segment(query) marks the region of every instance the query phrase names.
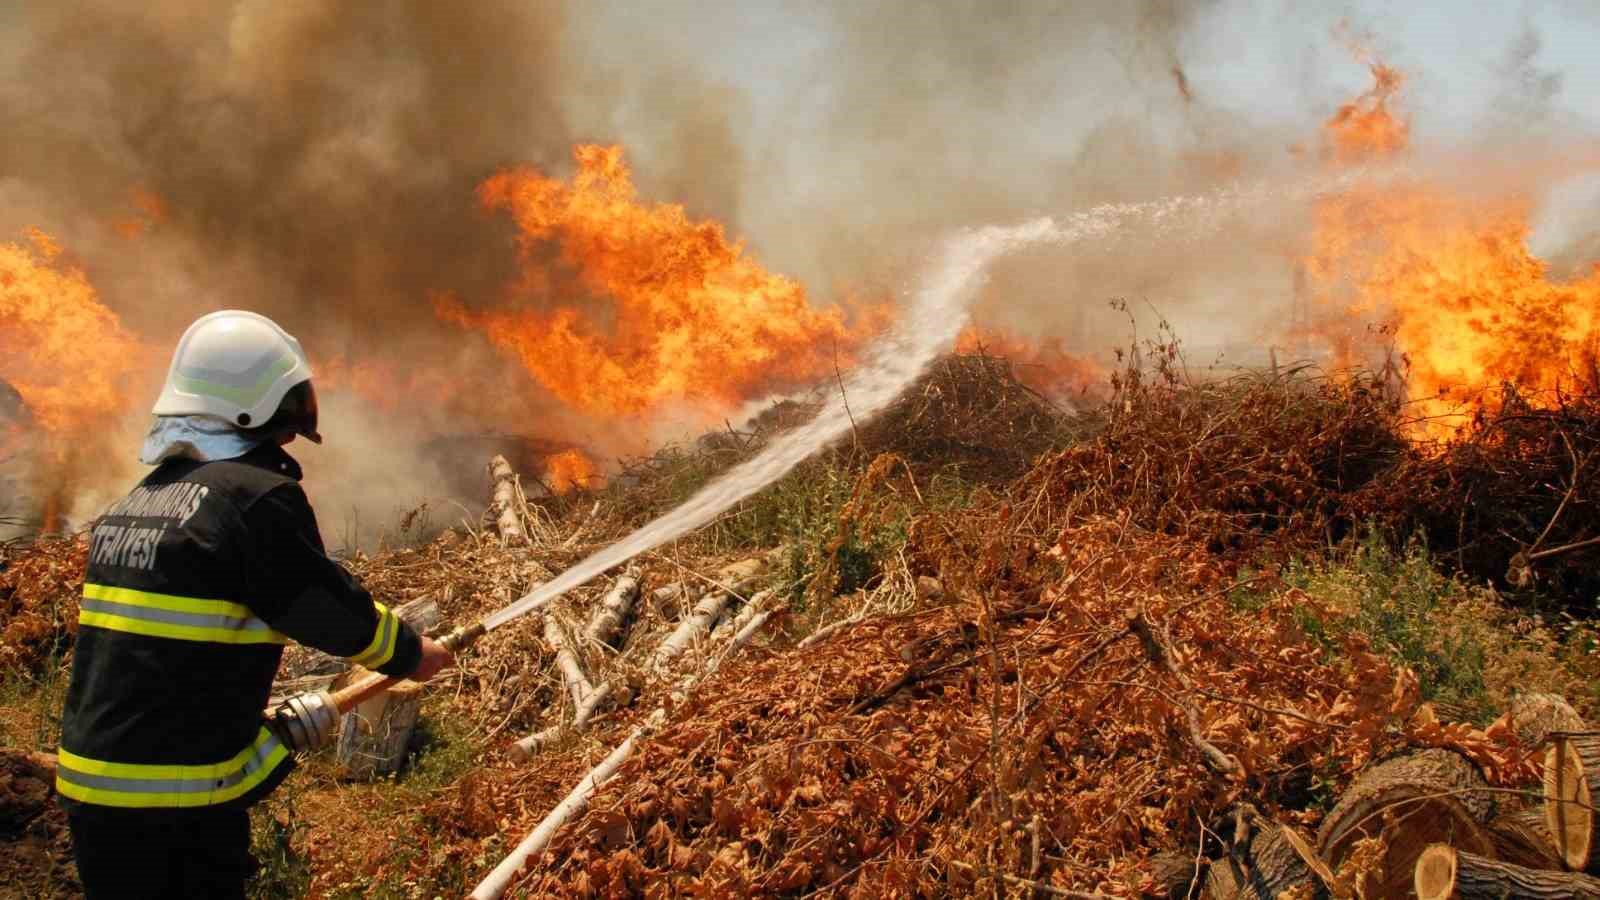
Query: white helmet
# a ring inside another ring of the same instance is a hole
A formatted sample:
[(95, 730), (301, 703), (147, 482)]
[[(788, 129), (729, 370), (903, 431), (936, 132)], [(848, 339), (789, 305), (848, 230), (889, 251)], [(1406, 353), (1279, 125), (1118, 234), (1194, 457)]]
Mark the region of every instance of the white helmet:
[(152, 411), (155, 416), (207, 415), (220, 418), (241, 429), (265, 427), (281, 411), (286, 426), (318, 443), (316, 399), (309, 383), (313, 373), (299, 341), (265, 316), (246, 311), (224, 310), (201, 317), (188, 328), (177, 346), (162, 392)]

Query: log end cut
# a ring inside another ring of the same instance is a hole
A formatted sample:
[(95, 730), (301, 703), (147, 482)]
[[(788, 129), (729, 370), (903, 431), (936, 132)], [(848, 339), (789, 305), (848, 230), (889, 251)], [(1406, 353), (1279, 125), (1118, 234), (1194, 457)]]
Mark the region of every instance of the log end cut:
[(1560, 898), (1600, 898), (1600, 880), (1581, 874), (1532, 869), (1497, 861), (1442, 844), (1428, 846), (1419, 857), (1415, 866), (1413, 887), (1419, 900), (1499, 900), (1503, 898), (1530, 898), (1534, 900), (1556, 900)]
[(1443, 844), (1434, 844), (1425, 849), (1417, 861), (1414, 878), (1414, 889), (1419, 900), (1448, 900), (1455, 897), (1457, 866), (1457, 854), (1454, 848)]
[(1546, 826), (1558, 854), (1566, 866), (1573, 871), (1585, 871), (1591, 862), (1595, 832), (1590, 779), (1600, 776), (1600, 747), (1593, 738), (1574, 738), (1555, 739), (1546, 750), (1543, 769)]

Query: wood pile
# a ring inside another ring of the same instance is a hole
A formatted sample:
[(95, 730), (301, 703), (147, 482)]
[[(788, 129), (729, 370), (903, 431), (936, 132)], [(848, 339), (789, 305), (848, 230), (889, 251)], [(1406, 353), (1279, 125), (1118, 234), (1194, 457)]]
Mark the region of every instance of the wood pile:
[(1590, 802), (1600, 745), (1564, 699), (1546, 693), (1521, 696), (1502, 720), (1514, 729), (1529, 758), (1543, 759), (1542, 794), (1534, 794), (1532, 781), (1493, 788), (1479, 765), (1459, 750), (1439, 748), (1406, 751), (1366, 767), (1324, 817), (1314, 843), (1289, 826), (1266, 820), (1249, 808), (1226, 834), (1227, 853), (1216, 859), (1168, 853), (1150, 859), (1149, 894), (1188, 897), (1197, 886), (1202, 897), (1224, 900), (1285, 897), (1386, 898), (1418, 897), (1424, 900), (1508, 898), (1600, 897), (1600, 854), (1594, 854), (1594, 810)]

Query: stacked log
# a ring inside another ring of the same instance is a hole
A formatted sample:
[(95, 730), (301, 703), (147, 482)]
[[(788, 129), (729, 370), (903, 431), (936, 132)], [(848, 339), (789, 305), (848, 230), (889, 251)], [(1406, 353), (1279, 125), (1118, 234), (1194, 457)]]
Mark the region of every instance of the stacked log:
[(1149, 877), (1146, 893), (1169, 900), (1186, 900), (1196, 887), (1204, 883), (1209, 861), (1190, 854), (1171, 852), (1163, 852), (1153, 855), (1147, 862)]
[(1522, 866), (1539, 869), (1563, 869), (1564, 864), (1545, 820), (1545, 811), (1542, 805), (1531, 805), (1500, 814), (1489, 822), (1488, 829), (1497, 859)]
[(1594, 872), (1600, 868), (1600, 860), (1596, 851), (1596, 826), (1593, 799), (1600, 794), (1600, 734), (1576, 733), (1553, 739), (1545, 754), (1543, 776), (1546, 824), (1561, 859), (1569, 870)]
[[(1240, 827), (1252, 829), (1248, 834), (1236, 834), (1234, 851), (1219, 859), (1212, 861), (1206, 869), (1203, 896), (1209, 900), (1274, 900), (1282, 894), (1313, 882), (1313, 873), (1293, 841), (1288, 827), (1271, 821), (1260, 821), (1253, 829), (1247, 818), (1241, 818)], [(1196, 871), (1191, 858), (1187, 864), (1185, 887)]]
[(1540, 750), (1553, 735), (1570, 732), (1580, 732), (1586, 730), (1585, 722), (1560, 695), (1546, 693), (1531, 693), (1518, 696), (1512, 703), (1510, 708), (1512, 728), (1522, 745), (1530, 750)]
[(1444, 844), (1435, 844), (1426, 848), (1417, 860), (1412, 886), (1419, 900), (1501, 900), (1505, 898), (1526, 898), (1556, 900), (1572, 898), (1600, 898), (1600, 880), (1583, 874), (1535, 869), (1497, 861)]
[(659, 646), (651, 659), (650, 668), (658, 672), (671, 668), (675, 662), (695, 641), (708, 635), (739, 594), (764, 566), (764, 561), (758, 558), (730, 565), (719, 571), (715, 588), (705, 594), (678, 626)]
[(1477, 766), (1451, 750), (1430, 749), (1386, 760), (1364, 771), (1324, 819), (1318, 834), (1318, 856), (1337, 873), (1363, 840), (1382, 840), (1382, 856), (1362, 874), (1364, 896), (1403, 897), (1410, 892), (1418, 860), (1429, 845), (1442, 842), (1481, 856), (1493, 856), (1495, 847), (1486, 826), (1494, 811), (1493, 795)]

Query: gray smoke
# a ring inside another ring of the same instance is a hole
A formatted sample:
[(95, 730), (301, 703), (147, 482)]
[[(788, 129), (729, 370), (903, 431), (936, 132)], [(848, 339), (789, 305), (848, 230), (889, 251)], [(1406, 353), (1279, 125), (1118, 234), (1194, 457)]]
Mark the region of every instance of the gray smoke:
[[(662, 434), (663, 423), (629, 423), (635, 434), (572, 414), (479, 337), (436, 322), (428, 293), (449, 290), (476, 308), (514, 302), (503, 289), (519, 269), (511, 222), (479, 210), (472, 190), (501, 166), (524, 164), (564, 177), (575, 141), (624, 144), (645, 199), (682, 203), (692, 216), (723, 220), (769, 268), (803, 279), (816, 303), (893, 294), (940, 236), (955, 228), (1208, 190), (1230, 182), (1301, 178), (1320, 122), (1369, 80), (1333, 30), (1345, 14), (1390, 62), (1418, 76), (1407, 92), (1424, 126), (1453, 138), (1489, 126), (1503, 134), (1536, 109), (1540, 139), (1556, 145), (1590, 124), (1570, 104), (1600, 81), (1573, 41), (1596, 17), (1577, 2), (1477, 13), (1497, 40), (1466, 61), (1431, 13), (1398, 18), (1365, 0), (1339, 12), (1304, 3), (1273, 10), (1242, 0), (1075, 3), (877, 2), (603, 5), (541, 0), (342, 2), (84, 1), (0, 6), (0, 241), (33, 224), (55, 234), (132, 331), (165, 348), (198, 313), (227, 306), (252, 307), (280, 319), (319, 357), (388, 360), (419, 371), (462, 374), (465, 388), (421, 408), (407, 396), (384, 406), (339, 400), (333, 448), (305, 453), (332, 532), (354, 517), (375, 521), (416, 502), (464, 493), (461, 466), (418, 451), (438, 435), (495, 429), (611, 452)], [(1086, 353), (1126, 342), (1130, 324), (1105, 301), (1129, 297), (1147, 330), (1157, 308), (1194, 344), (1255, 341), (1281, 322), (1307, 217), (1288, 203), (1224, 235), (1183, 243), (1129, 240), (1110, 250), (1033, 253), (1000, 266), (977, 309), (979, 323), (1063, 337)], [(137, 213), (134, 190), (161, 198), (166, 219), (131, 241), (115, 225)], [(1593, 234), (1592, 216), (1574, 211), (1558, 231), (1575, 239)], [(136, 474), (131, 445), (108, 493)], [(603, 303), (576, 290), (565, 301)], [(1465, 110), (1460, 97), (1491, 98)]]

